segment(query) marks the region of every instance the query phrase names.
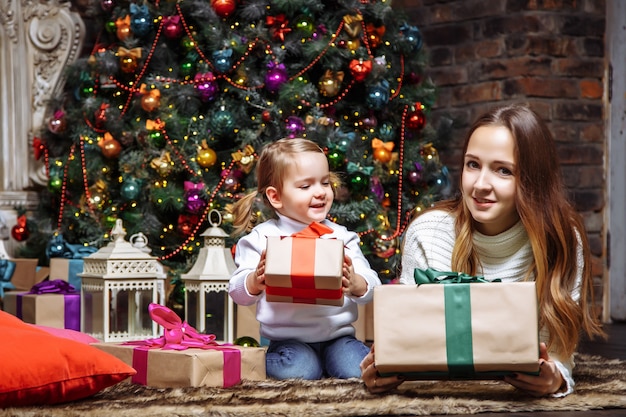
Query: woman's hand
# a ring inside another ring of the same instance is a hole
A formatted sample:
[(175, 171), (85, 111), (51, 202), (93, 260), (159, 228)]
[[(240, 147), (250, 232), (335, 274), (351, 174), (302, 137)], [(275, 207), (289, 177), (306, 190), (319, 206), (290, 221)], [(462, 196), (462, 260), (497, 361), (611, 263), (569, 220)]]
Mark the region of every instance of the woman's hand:
[(534, 396), (543, 396), (555, 393), (562, 389), (564, 382), (565, 382), (554, 361), (550, 360), (545, 343), (540, 343), (540, 357), (539, 361), (540, 367), (540, 372), (537, 376), (520, 373), (505, 377), (504, 381), (512, 385), (521, 390), (525, 391)]
[(374, 345), (372, 345), (370, 352), (365, 356), (360, 365), (362, 379), (369, 392), (374, 393), (382, 393), (395, 388), (401, 384), (405, 380), (399, 376), (381, 377), (375, 367)]
[(353, 264), (351, 259), (348, 255), (344, 255), (343, 270), (342, 285), (343, 293), (347, 295), (352, 295), (356, 297), (361, 297), (366, 293), (367, 289), (367, 283), (365, 279), (360, 275), (355, 272)]
[(246, 281), (246, 285), (248, 292), (252, 295), (258, 295), (265, 290), (266, 286), (265, 281), (265, 270), (266, 252), (267, 251), (263, 250), (258, 264), (254, 272), (250, 273), (247, 277)]

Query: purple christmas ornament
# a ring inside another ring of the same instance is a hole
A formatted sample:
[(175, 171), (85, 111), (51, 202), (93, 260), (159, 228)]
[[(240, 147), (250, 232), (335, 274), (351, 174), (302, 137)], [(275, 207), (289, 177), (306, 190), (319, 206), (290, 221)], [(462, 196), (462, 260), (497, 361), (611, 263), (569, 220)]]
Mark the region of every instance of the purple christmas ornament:
[(287, 72), (284, 64), (278, 64), (274, 62), (267, 63), (268, 70), (265, 77), (265, 86), (268, 91), (272, 93), (276, 93), (280, 88), (283, 84), (287, 82), (288, 78)]
[(204, 73), (197, 73), (194, 78), (195, 85), (199, 93), (200, 97), (203, 102), (208, 102), (214, 99), (218, 91), (218, 86), (216, 82), (213, 73), (209, 72)]
[(304, 133), (306, 129), (304, 123), (302, 119), (296, 116), (288, 116), (285, 127), (288, 133), (288, 138), (295, 138), (300, 136)]

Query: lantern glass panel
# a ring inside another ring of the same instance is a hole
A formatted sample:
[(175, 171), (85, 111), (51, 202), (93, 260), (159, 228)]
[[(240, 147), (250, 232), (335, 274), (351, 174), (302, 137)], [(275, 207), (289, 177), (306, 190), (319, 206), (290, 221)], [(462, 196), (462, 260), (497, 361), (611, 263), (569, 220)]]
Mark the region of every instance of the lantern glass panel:
[(224, 340), (225, 338), (226, 297), (224, 292), (209, 292), (204, 294), (205, 298), (206, 311), (204, 316), (205, 324), (205, 333), (215, 335), (217, 340)]
[(110, 292), (110, 320), (111, 326), (110, 331), (113, 333), (119, 333), (139, 336), (143, 335), (148, 336), (152, 336), (152, 328), (153, 324), (148, 311), (148, 306), (152, 301), (153, 292), (151, 289), (139, 290), (127, 290), (111, 289)]
[[(205, 334), (214, 334), (217, 340), (225, 340), (225, 331), (227, 312), (226, 310), (227, 306), (226, 299), (227, 293), (223, 292), (204, 292), (188, 291), (186, 295), (187, 299), (187, 321), (191, 326)], [(205, 312), (201, 311), (199, 296), (205, 298)]]
[(101, 290), (93, 290), (91, 291), (82, 293), (83, 298), (81, 307), (85, 318), (82, 323), (82, 332), (102, 337), (104, 333), (103, 300), (104, 300), (103, 291)]

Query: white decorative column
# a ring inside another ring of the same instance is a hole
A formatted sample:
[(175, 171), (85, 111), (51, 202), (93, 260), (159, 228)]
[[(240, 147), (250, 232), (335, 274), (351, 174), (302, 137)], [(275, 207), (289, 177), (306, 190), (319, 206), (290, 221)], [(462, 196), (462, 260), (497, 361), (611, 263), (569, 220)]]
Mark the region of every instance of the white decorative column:
[[(35, 208), (37, 203), (36, 188), (48, 185), (43, 164), (33, 159), (33, 139), (45, 124), (51, 110), (46, 107), (50, 98), (61, 94), (64, 82), (63, 75), (64, 68), (76, 59), (81, 50), (85, 29), (79, 14), (70, 10), (71, 3), (62, 1), (0, 0), (0, 214), (10, 229), (16, 222), (15, 207)], [(7, 249), (10, 254), (18, 242), (9, 238)]]

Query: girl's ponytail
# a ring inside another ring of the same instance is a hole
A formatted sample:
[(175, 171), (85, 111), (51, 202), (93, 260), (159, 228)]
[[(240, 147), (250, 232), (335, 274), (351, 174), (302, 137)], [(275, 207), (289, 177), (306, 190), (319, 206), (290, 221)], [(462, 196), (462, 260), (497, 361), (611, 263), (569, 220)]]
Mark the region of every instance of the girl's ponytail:
[(257, 190), (255, 189), (233, 204), (231, 209), (229, 210), (233, 216), (233, 224), (234, 228), (233, 233), (235, 235), (239, 235), (250, 231), (256, 222), (256, 216), (253, 211), (254, 202), (258, 194)]

